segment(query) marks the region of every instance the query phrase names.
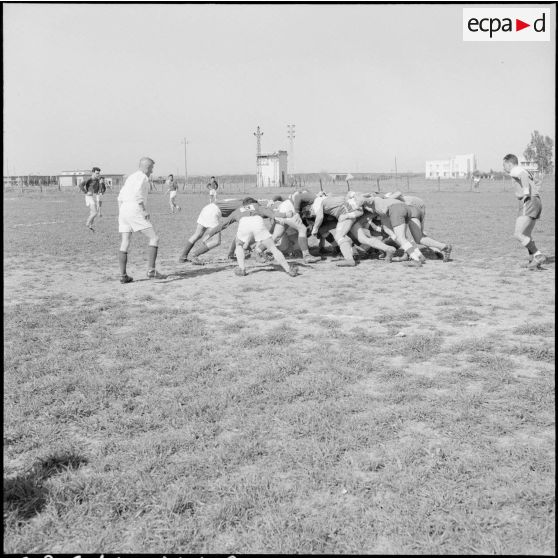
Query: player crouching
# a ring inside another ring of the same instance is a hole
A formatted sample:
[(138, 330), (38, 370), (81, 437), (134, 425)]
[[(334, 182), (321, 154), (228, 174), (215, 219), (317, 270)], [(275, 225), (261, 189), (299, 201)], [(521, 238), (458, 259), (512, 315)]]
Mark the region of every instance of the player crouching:
[(284, 256), (275, 245), (271, 234), (264, 222), (264, 216), (273, 219), (288, 216), (285, 214), (275, 213), (270, 209), (261, 207), (255, 198), (247, 197), (242, 202), (242, 206), (236, 210), (223, 222), (218, 226), (208, 232), (208, 239), (214, 235), (219, 233), (233, 223), (238, 221), (238, 228), (236, 236), (236, 245), (235, 254), (237, 259), (238, 267), (235, 271), (236, 275), (243, 276), (247, 275), (245, 267), (245, 250), (250, 244), (253, 241), (261, 243), (273, 256), (276, 262), (291, 276), (295, 277), (298, 273), (295, 267), (289, 265)]

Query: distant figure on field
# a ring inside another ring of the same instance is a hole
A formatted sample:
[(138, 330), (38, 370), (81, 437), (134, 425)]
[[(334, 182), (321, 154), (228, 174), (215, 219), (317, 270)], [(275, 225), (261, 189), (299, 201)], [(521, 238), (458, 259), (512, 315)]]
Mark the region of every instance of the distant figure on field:
[(148, 267), (147, 278), (163, 279), (167, 276), (158, 272), (155, 267), (158, 249), (158, 243), (159, 239), (150, 221), (150, 216), (146, 206), (150, 183), (149, 178), (153, 170), (154, 162), (151, 158), (143, 157), (140, 161), (138, 170), (127, 178), (118, 196), (119, 212), (119, 231), (121, 235), (121, 243), (119, 255), (120, 277), (120, 282), (124, 284), (134, 280), (126, 274), (127, 259), (132, 233), (138, 231), (145, 235), (149, 241)]
[(480, 186), (481, 178), (479, 174), (475, 174), (473, 177), (473, 191), (477, 193), (480, 193)]
[(547, 259), (537, 248), (532, 237), (532, 232), (536, 222), (540, 217), (542, 210), (542, 205), (539, 193), (539, 189), (532, 174), (525, 169), (519, 166), (517, 157), (513, 154), (507, 154), (503, 160), (503, 166), (504, 170), (515, 182), (515, 194), (519, 201), (519, 211), (516, 219), (515, 232), (514, 236), (527, 250), (529, 254), (529, 261), (523, 266), (531, 270), (537, 270)]
[(216, 200), (217, 196), (218, 184), (214, 176), (212, 176), (210, 181), (207, 185), (207, 188), (209, 192), (210, 203), (214, 203)]
[(101, 188), (100, 177), (100, 167), (93, 167), (91, 173), (92, 173), (90, 178), (82, 182), (79, 186), (81, 190), (85, 195), (85, 203), (90, 212), (85, 225), (92, 231), (94, 231), (93, 222), (99, 211), (98, 200), (98, 194)]
[(174, 215), (175, 209), (180, 212), (181, 207), (176, 204), (175, 201), (178, 189), (178, 185), (174, 180), (173, 174), (169, 174), (167, 179), (165, 183), (167, 187), (167, 192), (165, 192), (169, 194), (169, 201), (171, 212)]
[(99, 180), (100, 184), (99, 191), (96, 195), (96, 197), (98, 208), (98, 218), (102, 217), (101, 209), (102, 205), (102, 198), (107, 189), (106, 184), (105, 178), (102, 176)]

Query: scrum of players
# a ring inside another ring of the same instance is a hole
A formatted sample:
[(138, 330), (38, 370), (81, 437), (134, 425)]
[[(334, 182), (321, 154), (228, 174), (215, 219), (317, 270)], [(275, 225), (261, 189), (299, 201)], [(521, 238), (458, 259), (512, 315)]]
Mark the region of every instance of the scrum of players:
[[(426, 204), (421, 198), (396, 192), (383, 194), (378, 192), (363, 193), (350, 191), (344, 195), (329, 195), (323, 192), (313, 193), (307, 190), (298, 190), (288, 196), (277, 195), (270, 200), (258, 200), (254, 198), (216, 200), (217, 184), (214, 179), (208, 186), (211, 201), (200, 211), (194, 233), (189, 237), (178, 259), (179, 263), (204, 264), (198, 257), (220, 245), (222, 231), (233, 224), (237, 224), (237, 232), (229, 250), (229, 257), (239, 263), (235, 273), (240, 276), (246, 276), (246, 256), (251, 253), (258, 262), (276, 261), (290, 277), (298, 274), (297, 267), (288, 263), (284, 254), (299, 254), (305, 263), (315, 263), (324, 258), (326, 242), (330, 244), (335, 254), (341, 256), (335, 264), (340, 267), (355, 267), (358, 259), (374, 255), (386, 263), (403, 261), (406, 266), (421, 268), (426, 261), (423, 250), (428, 249), (445, 263), (451, 260), (452, 245), (433, 238), (425, 232)], [(121, 284), (133, 281), (125, 272), (132, 233), (141, 231), (149, 241), (149, 265), (147, 274), (148, 278), (167, 278), (155, 268), (158, 249), (158, 237), (152, 225), (146, 205), (150, 177), (155, 163), (150, 157), (142, 157), (138, 170), (128, 177), (118, 196), (119, 212), (119, 230), (122, 239), (119, 256)], [(531, 270), (539, 269), (548, 260), (537, 247), (532, 236), (536, 221), (540, 218), (542, 210), (538, 186), (532, 175), (519, 166), (517, 157), (511, 153), (504, 157), (504, 169), (516, 182), (515, 194), (520, 203), (516, 222), (515, 237), (528, 250), (529, 260), (524, 266)], [(88, 207), (98, 179), (98, 173), (84, 190)], [(309, 236), (317, 239), (320, 256), (312, 255), (309, 250)], [(93, 208), (86, 225), (92, 230)], [(398, 248), (403, 255), (396, 256)]]
[[(249, 198), (217, 200), (205, 206), (200, 212), (194, 233), (187, 241), (178, 262), (200, 264), (199, 256), (220, 245), (221, 231), (235, 223), (239, 224), (236, 235), (229, 250), (229, 258), (237, 260), (238, 266), (234, 273), (241, 276), (246, 275), (245, 264), (247, 252), (260, 262), (274, 260), (291, 276), (297, 275), (297, 268), (287, 263), (285, 254), (299, 255), (305, 263), (316, 263), (326, 256), (326, 241), (335, 254), (342, 256), (336, 263), (338, 267), (355, 267), (359, 259), (376, 256), (386, 262), (404, 261), (407, 266), (421, 267), (426, 260), (418, 245), (426, 247), (445, 262), (450, 260), (452, 245), (433, 239), (424, 232), (425, 204), (422, 199), (395, 192), (390, 194), (349, 192), (345, 195), (328, 195), (323, 192), (313, 193), (307, 190), (298, 190), (288, 196), (275, 196), (270, 200)], [(317, 239), (320, 256), (313, 256), (309, 251), (308, 236)], [(403, 256), (396, 257), (397, 248), (403, 250)]]

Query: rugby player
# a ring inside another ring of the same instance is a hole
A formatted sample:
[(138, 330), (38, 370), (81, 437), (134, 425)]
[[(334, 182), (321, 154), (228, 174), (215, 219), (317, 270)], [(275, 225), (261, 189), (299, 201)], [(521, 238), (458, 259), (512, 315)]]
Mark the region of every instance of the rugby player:
[(81, 182), (79, 186), (81, 190), (85, 195), (85, 203), (90, 212), (85, 225), (92, 231), (94, 232), (93, 223), (99, 211), (98, 200), (97, 196), (100, 190), (101, 185), (100, 182), (100, 167), (93, 167), (91, 172), (92, 174), (90, 178)]
[(519, 205), (518, 214), (516, 220), (514, 237), (527, 249), (529, 256), (529, 261), (524, 266), (531, 270), (536, 270), (546, 261), (546, 257), (538, 250), (532, 237), (532, 233), (537, 220), (539, 219), (542, 211), (542, 205), (540, 197), (538, 184), (536, 184), (533, 175), (525, 169), (519, 166), (517, 157), (513, 154), (507, 154), (503, 160), (503, 165), (504, 171), (510, 175), (515, 183), (515, 194), (519, 201)]
[(233, 223), (238, 221), (238, 228), (236, 236), (236, 245), (235, 254), (237, 259), (238, 267), (235, 271), (236, 275), (243, 276), (247, 274), (245, 268), (245, 250), (252, 241), (259, 242), (272, 253), (275, 259), (290, 276), (297, 276), (297, 270), (287, 262), (284, 256), (278, 249), (273, 241), (272, 236), (264, 222), (264, 217), (276, 219), (291, 217), (290, 214), (275, 213), (272, 209), (261, 206), (254, 198), (249, 197), (242, 200), (242, 206), (230, 214), (227, 219), (208, 233), (208, 239), (218, 234)]
[(119, 263), (121, 275), (120, 282), (124, 284), (134, 281), (132, 277), (128, 276), (126, 272), (127, 260), (132, 233), (139, 231), (149, 239), (148, 267), (147, 278), (163, 279), (167, 277), (157, 271), (155, 266), (157, 256), (159, 239), (149, 219), (150, 216), (146, 206), (149, 189), (149, 177), (153, 170), (154, 162), (151, 158), (143, 157), (140, 161), (138, 170), (127, 178), (118, 196), (119, 216), (119, 231), (121, 235), (121, 243), (119, 255)]

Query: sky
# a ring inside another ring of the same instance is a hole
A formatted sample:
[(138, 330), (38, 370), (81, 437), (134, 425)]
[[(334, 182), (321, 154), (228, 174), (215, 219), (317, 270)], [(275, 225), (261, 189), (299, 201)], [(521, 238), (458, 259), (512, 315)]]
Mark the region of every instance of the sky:
[(142, 155), (156, 159), (155, 175), (184, 174), (184, 141), (187, 137), (188, 175), (255, 174), (256, 126), (262, 127), (262, 153), (288, 149), (287, 124), (295, 124), (294, 153), (289, 153), (289, 172), (390, 172), (397, 162), (398, 172), (424, 171), (425, 160), (475, 152), (480, 170), (501, 169), (502, 156), (510, 152), (521, 155), (535, 129), (555, 139), (555, 28), (550, 42), (463, 42), (462, 5), (353, 5), (3, 4), (4, 105), (4, 174), (52, 174), (99, 165), (104, 173), (131, 173)]

